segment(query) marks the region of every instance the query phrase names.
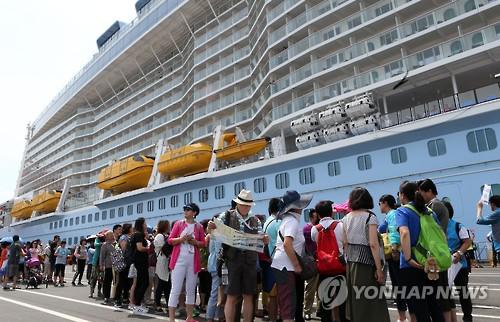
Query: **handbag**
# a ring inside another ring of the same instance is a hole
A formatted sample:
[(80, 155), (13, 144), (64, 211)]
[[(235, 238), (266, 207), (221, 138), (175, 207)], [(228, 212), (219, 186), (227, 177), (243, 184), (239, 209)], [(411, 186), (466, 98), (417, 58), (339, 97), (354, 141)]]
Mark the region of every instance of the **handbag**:
[[(295, 250), (295, 254), (302, 269), (301, 273), (298, 275), (304, 280), (308, 280), (312, 278), (317, 275), (317, 272), (316, 261), (313, 255), (309, 254), (305, 251), (304, 251), (302, 255), (299, 255)], [(280, 231), (278, 230), (279, 235), (282, 241), (284, 242), (284, 238)]]

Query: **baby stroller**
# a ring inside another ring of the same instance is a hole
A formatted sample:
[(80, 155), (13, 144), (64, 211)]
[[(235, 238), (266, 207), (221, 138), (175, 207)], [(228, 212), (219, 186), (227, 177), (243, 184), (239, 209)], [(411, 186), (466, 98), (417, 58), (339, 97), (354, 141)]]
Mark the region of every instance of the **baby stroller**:
[(27, 267), (28, 277), (28, 282), (26, 285), (26, 289), (27, 289), (31, 286), (36, 289), (42, 283), (43, 279), (40, 260), (37, 258), (30, 258), (26, 263)]

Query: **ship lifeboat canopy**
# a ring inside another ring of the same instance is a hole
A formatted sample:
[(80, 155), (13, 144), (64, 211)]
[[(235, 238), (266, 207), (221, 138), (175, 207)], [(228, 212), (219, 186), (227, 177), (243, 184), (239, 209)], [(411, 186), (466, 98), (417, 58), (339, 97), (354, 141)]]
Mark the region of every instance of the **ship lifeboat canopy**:
[(381, 114), (377, 113), (372, 115), (360, 118), (349, 123), (349, 128), (353, 135), (359, 135), (377, 130), (380, 126), (380, 115)]
[(318, 146), (322, 143), (320, 131), (313, 131), (296, 137), (296, 145), (299, 150), (307, 149), (308, 148)]
[(318, 119), (316, 114), (311, 114), (292, 121), (290, 125), (292, 131), (297, 135), (303, 134), (306, 133), (311, 132), (317, 129), (319, 125)]
[(372, 98), (369, 94), (365, 94), (355, 98), (354, 100), (350, 102), (345, 105), (345, 112), (348, 117), (353, 120), (358, 118), (367, 116), (373, 114), (377, 112), (377, 110)]
[(98, 181), (97, 185), (100, 189), (110, 191), (115, 194), (142, 188), (146, 187), (152, 172), (154, 162), (154, 158), (142, 155), (135, 155), (125, 159), (113, 162), (112, 164), (102, 169), (98, 177)]
[(56, 209), (62, 194), (61, 191), (55, 190), (51, 190), (49, 191), (45, 191), (41, 192), (34, 196), (31, 203), (34, 211), (42, 213), (49, 213), (55, 211)]
[(158, 165), (158, 171), (162, 174), (171, 178), (172, 178), (190, 175), (207, 171), (209, 166), (212, 155), (212, 148), (210, 145), (202, 143), (196, 143), (189, 145), (167, 151), (161, 156)]
[(11, 215), (13, 218), (24, 219), (30, 218), (33, 211), (33, 207), (31, 204), (31, 200), (18, 200), (14, 202), (11, 212)]
[(215, 150), (216, 158), (223, 161), (232, 162), (257, 155), (266, 148), (266, 147), (272, 140), (268, 137), (259, 138), (252, 140), (242, 141), (238, 141), (238, 135), (231, 133), (225, 133), (223, 137), (225, 143), (229, 143), (225, 138), (231, 139), (229, 144), (225, 144), (223, 148)]
[(335, 105), (331, 106), (324, 111), (320, 112), (318, 116), (319, 116), (319, 124), (324, 127), (328, 127), (334, 125), (344, 122), (345, 122), (346, 118), (345, 108), (344, 107), (342, 103), (338, 103)]
[(344, 139), (350, 136), (349, 124), (347, 123), (342, 123), (329, 128), (323, 129), (322, 134), (326, 142), (334, 142), (339, 140)]

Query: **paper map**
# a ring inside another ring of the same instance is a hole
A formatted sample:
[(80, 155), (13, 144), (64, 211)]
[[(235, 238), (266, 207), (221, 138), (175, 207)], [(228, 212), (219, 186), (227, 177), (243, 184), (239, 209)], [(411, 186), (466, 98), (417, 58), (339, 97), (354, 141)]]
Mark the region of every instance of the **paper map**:
[(483, 187), (483, 191), (482, 195), (481, 200), (484, 204), (488, 204), (489, 203), (489, 199), (491, 191), (491, 185), (485, 184)]
[(214, 221), (216, 228), (212, 233), (215, 239), (220, 242), (235, 248), (254, 251), (261, 253), (265, 252), (264, 251), (264, 244), (262, 239), (262, 235), (245, 233), (236, 230), (224, 224), (221, 220), (216, 218)]

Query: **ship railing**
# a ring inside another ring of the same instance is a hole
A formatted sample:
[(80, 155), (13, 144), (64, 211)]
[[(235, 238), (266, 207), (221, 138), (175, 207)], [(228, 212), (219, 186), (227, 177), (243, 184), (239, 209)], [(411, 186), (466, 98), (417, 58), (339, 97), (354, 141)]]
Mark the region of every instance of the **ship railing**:
[(489, 85), (444, 97), (417, 105), (398, 111), (382, 115), (381, 118), (381, 128), (386, 128), (442, 114), (464, 108), (470, 107), (482, 103), (498, 99), (500, 99), (500, 84), (498, 83)]

